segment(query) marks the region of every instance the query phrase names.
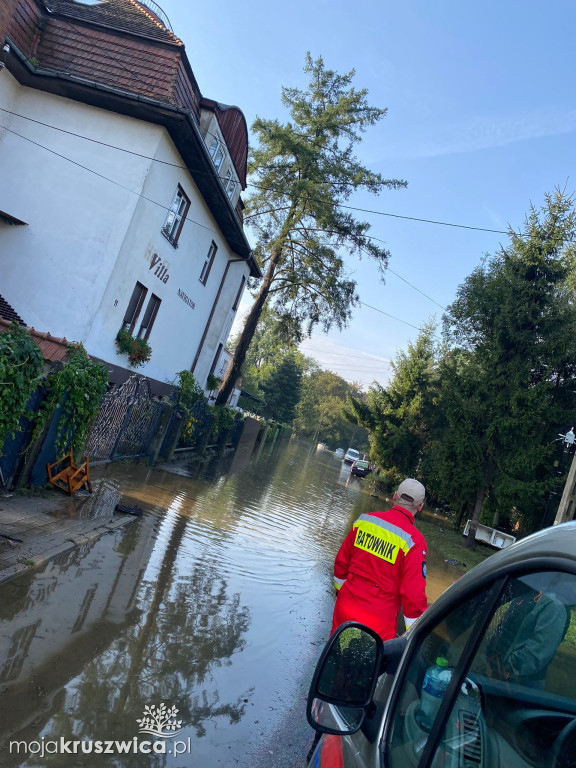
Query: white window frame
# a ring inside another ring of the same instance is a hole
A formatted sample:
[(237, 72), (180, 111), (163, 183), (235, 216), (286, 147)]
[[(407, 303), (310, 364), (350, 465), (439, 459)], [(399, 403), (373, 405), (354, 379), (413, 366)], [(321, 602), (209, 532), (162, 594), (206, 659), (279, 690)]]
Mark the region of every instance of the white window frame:
[(155, 320), (162, 302), (158, 295), (152, 294), (148, 302), (137, 336), (138, 338), (142, 338), (148, 340)]
[(169, 210), (162, 228), (162, 233), (171, 244), (176, 248), (183, 225), (190, 206), (190, 199), (184, 191), (181, 185), (178, 185)]
[(212, 241), (206, 256), (201, 272), (199, 279), (202, 284), (206, 285), (215, 257), (218, 247), (214, 241)]
[(216, 153), (214, 160), (214, 165), (216, 169), (216, 171), (219, 171), (223, 163), (224, 159), (224, 151), (221, 146)]
[(209, 153), (211, 158), (214, 158), (216, 152), (220, 145), (220, 141), (218, 137), (214, 136), (212, 140), (212, 142), (209, 148)]

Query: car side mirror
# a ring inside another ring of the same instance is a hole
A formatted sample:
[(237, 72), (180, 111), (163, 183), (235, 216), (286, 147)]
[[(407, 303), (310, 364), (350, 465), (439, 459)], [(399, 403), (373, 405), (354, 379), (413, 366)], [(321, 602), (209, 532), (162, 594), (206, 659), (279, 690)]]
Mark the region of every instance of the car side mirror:
[(341, 735), (354, 733), (359, 730), (369, 709), (374, 705), (372, 701), (378, 677), (383, 672), (383, 641), (372, 629), (355, 622), (347, 622), (339, 627), (330, 638), (318, 662), (310, 688), (307, 706), (307, 716), (309, 724), (317, 731)]

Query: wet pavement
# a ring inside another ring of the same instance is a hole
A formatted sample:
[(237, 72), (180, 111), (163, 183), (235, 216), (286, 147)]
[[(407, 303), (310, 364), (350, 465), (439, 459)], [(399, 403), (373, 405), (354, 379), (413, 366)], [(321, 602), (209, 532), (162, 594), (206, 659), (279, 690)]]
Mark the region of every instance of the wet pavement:
[[(77, 523), (82, 542), (67, 548), (39, 567), (28, 566), (0, 588), (0, 766), (134, 766), (300, 768), (314, 736), (305, 719), (305, 699), (312, 670), (330, 630), (333, 603), (332, 566), (335, 552), (354, 519), (363, 512), (388, 507), (362, 491), (362, 480), (349, 481), (349, 468), (329, 454), (292, 441), (265, 453), (242, 452), (211, 462), (183, 462), (163, 468), (116, 464), (96, 469), (93, 498), (61, 501), (59, 510), (37, 513), (63, 524)], [(429, 596), (433, 600), (454, 580), (439, 554), (430, 553)], [(112, 512), (118, 502), (142, 507), (144, 515), (116, 528), (127, 519)], [(134, 751), (146, 737), (163, 752), (143, 753)], [(0, 525), (5, 509), (14, 501), (0, 499)], [(103, 754), (106, 742), (116, 745), (114, 753)], [(75, 742), (77, 753), (61, 752)], [(156, 733), (149, 735), (154, 717)]]
[[(61, 554), (130, 522), (135, 518), (115, 512), (116, 501), (114, 497), (102, 498), (97, 482), (92, 496), (79, 493), (72, 499), (57, 491), (47, 491), (42, 495), (21, 496), (12, 494), (0, 495), (0, 584), (11, 580)], [(115, 496), (124, 503), (119, 491)]]

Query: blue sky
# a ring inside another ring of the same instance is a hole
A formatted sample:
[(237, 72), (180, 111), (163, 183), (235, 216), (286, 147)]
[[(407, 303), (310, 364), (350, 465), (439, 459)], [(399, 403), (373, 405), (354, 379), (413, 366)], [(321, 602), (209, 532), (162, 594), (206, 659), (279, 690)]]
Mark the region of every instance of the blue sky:
[[(256, 116), (284, 119), (280, 98), (282, 85), (305, 87), (304, 53), (323, 57), (327, 67), (343, 72), (356, 69), (355, 87), (368, 89), (371, 105), (388, 108), (388, 116), (366, 133), (356, 152), (365, 164), (389, 178), (407, 179), (409, 188), (374, 196), (357, 194), (349, 204), (373, 211), (499, 230), (521, 227), (531, 202), (538, 206), (557, 185), (575, 191), (576, 125), (573, 40), (576, 23), (576, 4), (571, 0), (489, 2), (478, 4), (451, 1), (417, 2), (295, 0), (285, 5), (264, 2), (199, 4), (181, 0), (161, 0), (161, 5), (183, 43), (203, 95), (242, 108), (249, 126)], [(459, 285), (481, 261), (483, 253), (493, 253), (507, 240), (505, 235), (416, 222), (373, 213), (356, 214), (371, 224), (371, 235), (384, 241), (392, 255), (384, 285), (369, 260), (349, 260), (349, 270), (357, 281), (361, 302), (347, 331), (315, 334), (303, 349), (346, 379), (368, 384), (374, 379), (385, 384), (390, 371), (386, 362), (417, 338), (418, 328), (453, 300)]]

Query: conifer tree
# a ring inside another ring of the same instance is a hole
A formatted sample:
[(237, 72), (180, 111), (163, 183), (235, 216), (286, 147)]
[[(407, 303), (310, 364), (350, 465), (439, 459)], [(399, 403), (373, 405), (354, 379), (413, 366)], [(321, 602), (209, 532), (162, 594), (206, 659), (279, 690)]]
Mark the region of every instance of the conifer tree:
[(415, 343), (408, 345), (408, 351), (399, 353), (394, 364), (394, 376), (386, 388), (374, 383), (370, 388), (365, 402), (355, 397), (349, 399), (347, 411), (349, 418), (370, 431), (370, 457), (388, 471), (394, 471), (400, 475), (417, 476), (421, 474), (420, 463), (428, 443), (428, 424), (431, 419), (432, 401), (435, 379), (434, 325), (430, 322), (420, 333)]
[(266, 302), (270, 299), (292, 338), (300, 339), (318, 324), (325, 330), (345, 327), (358, 300), (355, 281), (348, 276), (342, 253), (368, 254), (385, 270), (389, 254), (368, 236), (369, 224), (357, 220), (344, 205), (354, 191), (367, 190), (373, 193), (405, 186), (407, 182), (387, 179), (367, 169), (353, 154), (354, 145), (360, 141), (362, 132), (383, 118), (387, 110), (369, 106), (366, 91), (352, 88), (353, 71), (342, 75), (325, 67), (322, 57), (314, 60), (307, 54), (304, 70), (310, 78), (306, 89), (282, 88), (282, 101), (291, 116), (287, 122), (257, 118), (251, 128), (258, 142), (249, 159), (249, 173), (257, 190), (246, 202), (245, 221), (252, 227), (257, 239), (254, 251), (264, 274), (216, 401), (219, 405), (226, 402), (238, 377), (249, 345)]
[(567, 284), (573, 252), (576, 218), (571, 199), (560, 191), (548, 196), (541, 211), (532, 207), (521, 234), (510, 232), (510, 244), (475, 270), (464, 282), (446, 316), (444, 333), (453, 350), (445, 359), (442, 373), (443, 390), (440, 406), (445, 416), (443, 447), (445, 461), (439, 465), (446, 487), (453, 486), (459, 476), (462, 493), (470, 495), (474, 508), (468, 542), (473, 545), (477, 525), (487, 496), (508, 515), (513, 508), (520, 510), (530, 528), (538, 527), (553, 466), (554, 436), (569, 413), (574, 414), (576, 314), (572, 293)]
[(260, 387), (263, 392), (267, 404), (263, 412), (264, 415), (283, 423), (291, 423), (295, 416), (295, 410), (300, 398), (302, 375), (302, 369), (298, 364), (294, 355), (288, 354), (276, 365), (271, 367), (260, 383)]

